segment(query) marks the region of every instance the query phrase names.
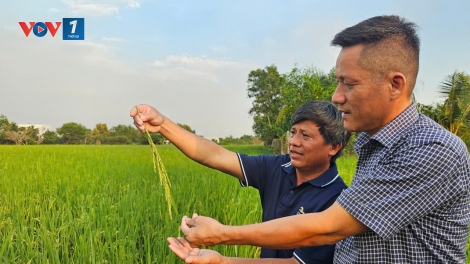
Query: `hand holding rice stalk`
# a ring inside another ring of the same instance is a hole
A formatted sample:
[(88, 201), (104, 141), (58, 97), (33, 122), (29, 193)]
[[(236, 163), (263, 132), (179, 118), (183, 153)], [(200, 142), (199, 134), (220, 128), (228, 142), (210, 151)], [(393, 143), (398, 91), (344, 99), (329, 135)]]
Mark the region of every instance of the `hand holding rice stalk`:
[[(147, 136), (148, 141), (151, 147), (153, 155), (154, 171), (156, 173), (158, 167), (158, 172), (161, 186), (165, 187), (164, 188), (166, 201), (167, 201), (170, 219), (172, 220), (172, 212), (171, 208), (174, 204), (170, 191), (170, 186), (171, 186), (166, 170), (162, 161), (155, 145), (150, 135), (150, 134), (144, 124), (144, 128)], [(140, 118), (141, 118), (138, 106), (136, 106), (137, 113)]]

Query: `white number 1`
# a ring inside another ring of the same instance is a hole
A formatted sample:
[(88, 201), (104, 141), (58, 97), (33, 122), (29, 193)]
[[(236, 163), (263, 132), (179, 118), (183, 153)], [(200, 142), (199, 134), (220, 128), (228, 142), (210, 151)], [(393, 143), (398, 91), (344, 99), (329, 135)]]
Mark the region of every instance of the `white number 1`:
[(73, 20), (75, 21), (72, 21), (71, 20), (70, 25), (72, 25), (72, 29), (71, 34), (74, 34), (76, 29), (77, 20)]

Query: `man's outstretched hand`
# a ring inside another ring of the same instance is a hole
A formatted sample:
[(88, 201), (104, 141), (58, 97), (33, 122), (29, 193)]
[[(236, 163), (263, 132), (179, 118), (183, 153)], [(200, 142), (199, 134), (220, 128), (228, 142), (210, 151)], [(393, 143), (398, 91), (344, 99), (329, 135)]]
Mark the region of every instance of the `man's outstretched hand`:
[(224, 258), (218, 252), (211, 250), (195, 248), (192, 248), (188, 242), (184, 239), (180, 237), (176, 239), (170, 236), (167, 240), (169, 244), (170, 249), (181, 259), (186, 263), (197, 264), (223, 264)]
[[(154, 108), (148, 105), (142, 104), (140, 105), (132, 108), (130, 112), (130, 116), (134, 119), (134, 124), (141, 132), (145, 132), (145, 127), (150, 132), (158, 132), (165, 119), (163, 115)], [(139, 111), (137, 113), (137, 107)]]

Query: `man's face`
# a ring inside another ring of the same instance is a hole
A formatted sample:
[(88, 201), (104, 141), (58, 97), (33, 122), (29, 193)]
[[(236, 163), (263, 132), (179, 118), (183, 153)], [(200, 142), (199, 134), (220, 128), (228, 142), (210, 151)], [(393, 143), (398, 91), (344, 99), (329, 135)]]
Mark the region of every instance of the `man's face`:
[(331, 157), (335, 155), (339, 149), (335, 149), (332, 144), (326, 144), (324, 137), (320, 134), (319, 127), (315, 123), (309, 120), (305, 120), (294, 124), (291, 128), (289, 139), (289, 152), (292, 165), (297, 168), (295, 169), (312, 172), (328, 169)]
[(351, 47), (343, 48), (338, 56), (336, 63), (335, 75), (338, 81), (338, 85), (332, 98), (332, 102), (339, 105), (338, 107), (342, 114), (345, 128), (349, 131), (366, 132), (371, 136), (380, 130), (388, 122), (387, 118), (390, 113), (391, 100), (388, 91), (386, 82), (379, 80), (373, 80), (370, 72), (364, 69), (358, 64), (363, 45), (357, 45)]

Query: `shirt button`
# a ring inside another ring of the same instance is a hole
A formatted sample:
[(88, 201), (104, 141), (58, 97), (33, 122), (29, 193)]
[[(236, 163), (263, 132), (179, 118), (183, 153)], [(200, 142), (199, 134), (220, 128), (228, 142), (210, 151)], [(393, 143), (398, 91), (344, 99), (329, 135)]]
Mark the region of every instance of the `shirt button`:
[(291, 189), (290, 194), (294, 194), (294, 191), (292, 190)]

